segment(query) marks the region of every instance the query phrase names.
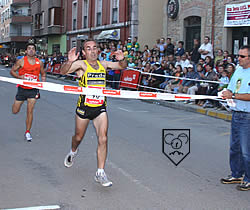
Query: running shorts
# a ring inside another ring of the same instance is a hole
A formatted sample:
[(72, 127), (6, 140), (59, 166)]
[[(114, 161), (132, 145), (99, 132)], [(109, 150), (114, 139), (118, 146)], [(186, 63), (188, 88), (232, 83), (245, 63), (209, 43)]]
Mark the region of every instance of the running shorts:
[(106, 107), (107, 106), (103, 105), (99, 107), (91, 107), (85, 106), (77, 107), (76, 109), (76, 113), (79, 117), (83, 119), (87, 119), (92, 120), (99, 116), (101, 113), (106, 112)]
[(30, 98), (38, 99), (40, 94), (39, 95), (39, 90), (37, 89), (25, 89), (21, 87), (18, 87), (17, 93), (16, 96), (16, 100), (19, 101), (24, 101)]

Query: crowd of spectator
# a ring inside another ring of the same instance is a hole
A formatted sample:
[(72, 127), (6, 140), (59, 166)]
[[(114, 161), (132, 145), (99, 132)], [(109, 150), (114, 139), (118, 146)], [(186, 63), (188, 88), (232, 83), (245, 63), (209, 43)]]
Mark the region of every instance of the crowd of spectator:
[[(139, 89), (145, 91), (154, 91), (172, 93), (178, 93), (210, 95), (215, 95), (226, 87), (237, 65), (237, 58), (232, 55), (230, 55), (228, 51), (220, 49), (214, 52), (208, 36), (206, 36), (203, 43), (200, 46), (199, 39), (193, 39), (193, 48), (190, 50), (184, 50), (184, 41), (179, 41), (177, 44), (172, 42), (171, 38), (164, 39), (166, 38), (157, 39), (154, 46), (150, 50), (148, 45), (141, 47), (136, 37), (132, 38), (130, 37), (123, 43), (120, 41), (116, 42), (112, 41), (104, 43), (99, 43), (99, 60), (116, 61), (114, 53), (117, 50), (122, 50), (128, 62), (128, 67), (134, 69), (141, 71)], [(53, 67), (56, 64), (61, 64), (67, 60), (67, 52), (63, 55), (60, 53), (55, 53), (52, 55), (38, 55), (38, 58), (43, 61), (45, 69), (49, 65)], [(111, 87), (115, 89), (119, 89), (119, 80), (120, 82), (121, 71), (113, 69), (108, 71), (107, 79)], [(217, 101), (191, 100), (184, 103), (197, 104), (206, 108), (209, 107), (213, 107), (222, 108)], [(24, 54), (12, 56), (8, 54), (11, 64), (25, 55)], [(80, 53), (79, 59), (84, 59), (83, 53)], [(0, 55), (1, 62), (6, 55)], [(178, 78), (172, 78), (167, 76), (174, 76)], [(192, 79), (194, 80), (187, 80), (182, 78)], [(206, 80), (204, 81), (193, 81), (195, 80)]]
[[(206, 36), (203, 43), (200, 46), (199, 39), (193, 39), (193, 48), (189, 51), (184, 49), (184, 42), (180, 41), (176, 44), (172, 42), (171, 38), (164, 39), (166, 38), (157, 39), (155, 44), (152, 49), (149, 49), (148, 45), (141, 47), (137, 40), (137, 36), (132, 39), (129, 37), (123, 44), (120, 40), (116, 45), (114, 42), (106, 43), (100, 43), (100, 53), (99, 60), (110, 60), (115, 61), (113, 54), (116, 50), (122, 50), (128, 62), (128, 67), (140, 70), (142, 74), (140, 85), (140, 90), (149, 91), (153, 91), (173, 93), (200, 94), (205, 95), (217, 96), (217, 93), (227, 87), (227, 85), (237, 65), (237, 58), (232, 55), (229, 55), (228, 51), (220, 49), (214, 52), (209, 36)], [(191, 100), (184, 103), (197, 104), (206, 108), (210, 108), (215, 107), (219, 109), (223, 109), (218, 101), (208, 100)], [(112, 70), (114, 71), (109, 71), (108, 80), (113, 81), (111, 85), (113, 88), (117, 88), (118, 81), (120, 80), (120, 71)], [(168, 76), (181, 77), (179, 78), (169, 78)], [(186, 80), (182, 78), (194, 79), (192, 80)], [(195, 80), (205, 80), (203, 81), (193, 81)], [(154, 75), (146, 74), (146, 73), (151, 73)]]

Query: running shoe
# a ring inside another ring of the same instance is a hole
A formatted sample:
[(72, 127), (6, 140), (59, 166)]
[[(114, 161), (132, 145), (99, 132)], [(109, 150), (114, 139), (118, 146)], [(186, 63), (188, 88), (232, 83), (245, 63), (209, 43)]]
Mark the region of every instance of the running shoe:
[(108, 179), (106, 174), (104, 173), (106, 172), (104, 172), (100, 174), (99, 174), (96, 172), (95, 178), (94, 176), (96, 182), (100, 183), (102, 186), (106, 187), (110, 187), (112, 186), (112, 182), (109, 180)]
[(65, 167), (69, 168), (70, 167), (73, 165), (73, 160), (76, 156), (78, 151), (77, 149), (76, 152), (72, 153), (72, 151), (69, 152), (66, 156), (64, 160), (64, 163)]
[(28, 132), (26, 133), (25, 134), (25, 139), (29, 142), (33, 141), (32, 140), (32, 137), (30, 133)]
[(250, 190), (250, 182), (243, 181), (241, 184), (236, 187), (236, 189), (242, 191), (246, 191)]
[(242, 182), (243, 178), (244, 177), (236, 178), (232, 176), (230, 174), (228, 177), (224, 178), (223, 178), (220, 180), (222, 184), (240, 184)]

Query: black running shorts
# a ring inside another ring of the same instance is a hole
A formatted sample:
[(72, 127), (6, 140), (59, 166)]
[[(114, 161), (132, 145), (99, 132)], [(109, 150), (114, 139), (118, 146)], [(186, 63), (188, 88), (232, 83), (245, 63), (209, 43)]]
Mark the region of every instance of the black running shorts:
[(87, 119), (92, 120), (99, 116), (101, 113), (106, 112), (106, 107), (107, 106), (103, 105), (99, 107), (91, 107), (85, 106), (77, 107), (76, 109), (76, 113), (79, 117), (83, 119)]
[(19, 101), (24, 101), (30, 98), (32, 98), (37, 99), (39, 92), (39, 90), (37, 89), (25, 89), (21, 87), (18, 87), (18, 88), (16, 96), (16, 100)]

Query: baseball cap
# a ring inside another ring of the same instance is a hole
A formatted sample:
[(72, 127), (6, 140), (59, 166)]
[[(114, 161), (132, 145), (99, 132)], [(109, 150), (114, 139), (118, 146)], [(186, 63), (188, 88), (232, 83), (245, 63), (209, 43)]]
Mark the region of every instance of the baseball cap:
[(158, 62), (157, 61), (154, 65), (160, 66), (161, 64)]
[(190, 64), (186, 67), (189, 68), (193, 68), (193, 66), (194, 65)]

